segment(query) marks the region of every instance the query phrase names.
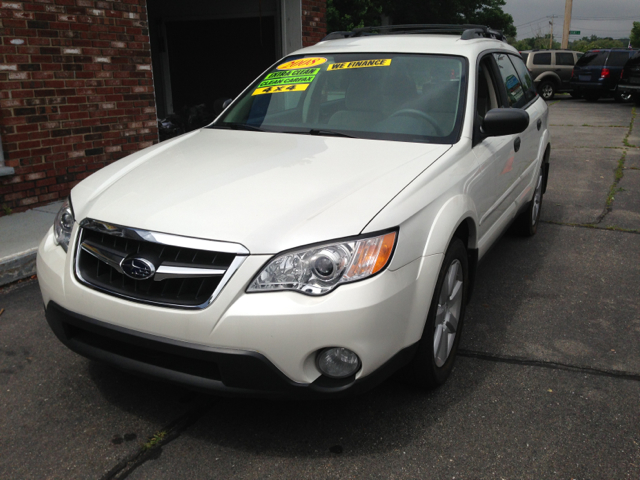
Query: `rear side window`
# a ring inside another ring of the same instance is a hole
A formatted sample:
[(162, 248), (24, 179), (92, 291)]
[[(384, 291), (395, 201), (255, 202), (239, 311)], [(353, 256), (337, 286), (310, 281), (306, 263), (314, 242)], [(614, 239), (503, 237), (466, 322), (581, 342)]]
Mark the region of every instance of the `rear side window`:
[(521, 53), (521, 56), (523, 60), (526, 63), (527, 62), (528, 54), (529, 53)]
[(607, 57), (608, 51), (592, 51), (586, 53), (577, 61), (576, 66), (604, 66), (605, 61)]
[(514, 55), (509, 55), (510, 58), (517, 72), (522, 84), (527, 102), (533, 100), (536, 96), (536, 90), (533, 81), (527, 68), (524, 63), (521, 59)]
[(556, 52), (556, 65), (569, 66), (573, 66), (574, 64), (574, 58), (572, 53), (564, 52)]
[(534, 54), (533, 60), (533, 64), (536, 65), (551, 65), (551, 54), (550, 52), (548, 53), (538, 53)]
[(623, 66), (628, 61), (630, 56), (629, 52), (623, 51), (625, 52), (617, 51), (611, 51), (609, 57), (607, 61), (607, 66)]
[(507, 95), (510, 107), (521, 108), (527, 103), (527, 100), (524, 89), (517, 73), (513, 65), (506, 54), (497, 54), (494, 55), (507, 91)]

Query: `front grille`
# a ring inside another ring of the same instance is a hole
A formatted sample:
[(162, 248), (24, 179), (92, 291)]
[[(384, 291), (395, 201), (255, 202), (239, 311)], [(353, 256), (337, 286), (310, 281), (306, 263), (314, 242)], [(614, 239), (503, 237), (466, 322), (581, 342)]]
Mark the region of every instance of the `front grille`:
[[(232, 274), (231, 268), (237, 255), (233, 253), (190, 248), (177, 245), (156, 242), (153, 235), (140, 235), (141, 231), (112, 225), (107, 228), (102, 228), (103, 222), (89, 222), (80, 230), (76, 255), (76, 275), (81, 282), (107, 293), (137, 301), (167, 306), (189, 308), (202, 307), (208, 305), (214, 293), (226, 276)], [(154, 265), (158, 273), (147, 279), (135, 279), (124, 273), (119, 265), (122, 260), (133, 257), (145, 259)], [(159, 273), (164, 269), (172, 269), (170, 274)], [(171, 236), (174, 240), (182, 237)]]

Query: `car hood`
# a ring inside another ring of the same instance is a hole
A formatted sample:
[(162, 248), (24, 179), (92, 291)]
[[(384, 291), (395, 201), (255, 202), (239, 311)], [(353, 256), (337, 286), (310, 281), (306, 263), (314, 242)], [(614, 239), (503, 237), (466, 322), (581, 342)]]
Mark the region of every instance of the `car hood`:
[(449, 149), (451, 145), (440, 145), (259, 132), (201, 129), (141, 151), (102, 169), (76, 186), (71, 195), (77, 222), (87, 217), (125, 226), (192, 237), (241, 243), (253, 254), (271, 254), (301, 245), (358, 234), (375, 215), (412, 180)]

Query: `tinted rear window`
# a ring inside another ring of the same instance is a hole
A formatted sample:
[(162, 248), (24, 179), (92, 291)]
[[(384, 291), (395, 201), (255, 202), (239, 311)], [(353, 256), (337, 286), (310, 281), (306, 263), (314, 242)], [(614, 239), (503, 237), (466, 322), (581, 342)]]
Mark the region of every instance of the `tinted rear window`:
[(609, 52), (607, 51), (595, 51), (593, 52), (587, 52), (577, 61), (576, 66), (603, 66)]
[(538, 54), (534, 54), (533, 60), (533, 64), (536, 65), (551, 65), (551, 53), (536, 53)]
[(556, 52), (556, 65), (561, 65), (570, 66), (574, 65), (574, 58), (572, 53), (564, 52)]
[(522, 58), (525, 63), (527, 62), (528, 54), (529, 53), (522, 53), (520, 54)]
[(628, 52), (612, 51), (609, 56), (607, 63), (608, 66), (623, 66), (628, 60), (630, 56)]
[(629, 61), (629, 65), (636, 65), (640, 64), (640, 52), (639, 52), (634, 55), (633, 55)]

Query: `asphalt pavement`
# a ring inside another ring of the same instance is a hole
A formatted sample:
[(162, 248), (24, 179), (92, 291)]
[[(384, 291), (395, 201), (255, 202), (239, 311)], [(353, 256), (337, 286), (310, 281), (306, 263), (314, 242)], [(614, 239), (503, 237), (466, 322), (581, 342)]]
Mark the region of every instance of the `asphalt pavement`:
[(46, 324), (36, 279), (0, 288), (0, 293), (0, 398), (0, 479), (145, 479), (292, 478), (567, 479), (636, 479), (640, 477), (640, 137), (640, 125), (633, 126), (636, 107), (607, 100), (591, 103), (566, 97), (549, 102), (552, 137), (551, 172), (537, 236), (526, 239), (506, 234), (481, 262), (475, 293), (469, 307), (459, 355), (452, 377), (444, 387), (425, 393), (391, 380), (365, 395), (338, 400), (297, 402), (218, 398), (131, 376), (75, 355), (56, 340)]

